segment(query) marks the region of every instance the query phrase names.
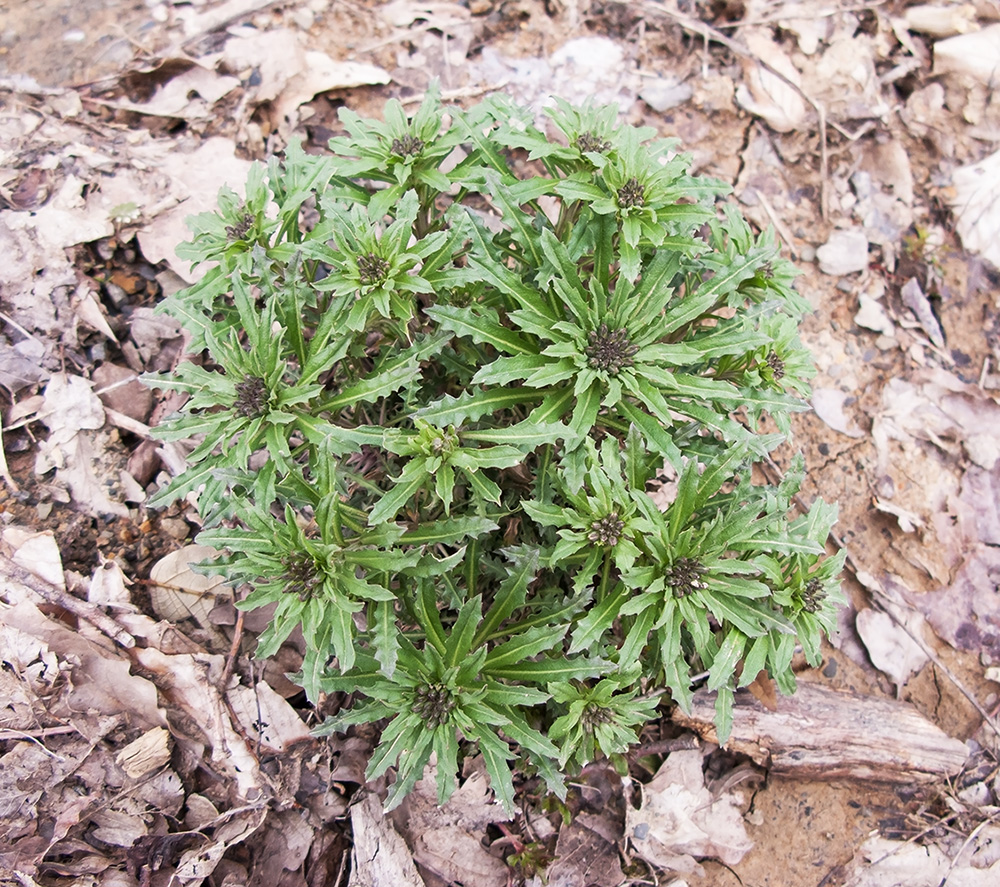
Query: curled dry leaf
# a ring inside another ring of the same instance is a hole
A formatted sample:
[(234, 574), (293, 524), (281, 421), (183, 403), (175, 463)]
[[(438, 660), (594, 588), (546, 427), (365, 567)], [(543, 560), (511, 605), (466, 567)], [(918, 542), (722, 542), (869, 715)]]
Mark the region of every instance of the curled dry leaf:
[(950, 201), (955, 217), (956, 229), (966, 250), (978, 253), (1000, 268), (1000, 150), (976, 163), (958, 168), (952, 174), (953, 192)]
[(116, 757), (116, 761), (130, 778), (138, 779), (162, 767), (170, 761), (170, 739), (169, 732), (160, 726), (149, 730), (123, 748)]
[(245, 731), (252, 739), (277, 752), (284, 752), (292, 745), (298, 742), (308, 741), (312, 738), (308, 728), (288, 702), (264, 682), (258, 682), (253, 688), (242, 686), (233, 687), (226, 692), (233, 711)]
[(836, 389), (822, 388), (813, 388), (811, 402), (814, 410), (819, 418), (828, 426), (834, 430), (853, 438), (863, 437), (864, 433), (845, 412), (845, 405), (851, 395)]
[(191, 565), (219, 556), (214, 548), (200, 545), (188, 545), (169, 554), (153, 565), (150, 574), (150, 597), (153, 610), (159, 618), (172, 622), (179, 622), (192, 617), (201, 627), (210, 627), (212, 623), (209, 617), (219, 598), (232, 598), (232, 589), (218, 576), (207, 576), (192, 569)]
[(396, 887), (426, 887), (418, 873), (411, 853), (405, 842), (393, 825), (392, 819), (385, 816), (378, 796), (373, 793), (363, 792), (361, 799), (351, 806), (353, 842), (349, 887), (382, 887), (387, 884)]
[(753, 845), (747, 835), (741, 810), (743, 801), (741, 793), (724, 793), (716, 797), (705, 787), (702, 765), (704, 754), (700, 749), (675, 751), (671, 753), (651, 782), (642, 788), (642, 806), (637, 810), (630, 807), (627, 812), (625, 832), (635, 852), (649, 863), (666, 870), (687, 874), (704, 872), (695, 859), (717, 858), (727, 865), (737, 864)]
[[(799, 92), (787, 82), (765, 68), (758, 61), (744, 60), (745, 84), (741, 84), (736, 90), (736, 100), (745, 110), (762, 118), (777, 132), (790, 132), (804, 126), (808, 116), (808, 109)], [(767, 33), (761, 30), (748, 30), (744, 36), (747, 47), (756, 58), (766, 60), (769, 66), (796, 85), (801, 85), (801, 75), (790, 59), (773, 41)]]

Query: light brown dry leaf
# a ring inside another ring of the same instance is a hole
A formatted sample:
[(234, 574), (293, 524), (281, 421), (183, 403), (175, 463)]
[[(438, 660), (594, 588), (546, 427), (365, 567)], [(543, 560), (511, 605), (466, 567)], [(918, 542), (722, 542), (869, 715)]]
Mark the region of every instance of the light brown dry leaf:
[(426, 887), (419, 875), (410, 851), (403, 839), (393, 826), (392, 819), (384, 814), (381, 802), (376, 794), (364, 791), (361, 798), (351, 806), (353, 841), (349, 887)]
[(1000, 24), (994, 24), (975, 32), (963, 34), (938, 41), (934, 45), (934, 75), (949, 73), (963, 74), (974, 78), (985, 84), (992, 86), (995, 82), (1000, 68)]
[(980, 254), (996, 266), (1000, 267), (1000, 150), (976, 163), (956, 169), (952, 174), (953, 194), (949, 199), (955, 218), (956, 229), (966, 250)]
[(135, 650), (135, 655), (141, 665), (154, 675), (159, 687), (171, 696), (171, 700), (185, 712), (201, 730), (211, 750), (211, 760), (215, 766), (232, 778), (236, 790), (243, 799), (262, 791), (263, 780), (256, 757), (246, 740), (235, 731), (217, 687), (224, 668), (224, 659), (221, 655), (195, 654), (168, 655), (152, 647)]
[(215, 870), (226, 851), (231, 847), (242, 843), (259, 829), (267, 817), (267, 809), (262, 808), (248, 810), (230, 819), (216, 830), (215, 839), (206, 839), (201, 846), (185, 852), (181, 857), (173, 878), (185, 887), (199, 887)]
[(940, 368), (930, 368), (914, 374), (912, 380), (890, 379), (883, 392), (882, 409), (873, 419), (872, 436), (879, 454), (880, 473), (884, 471), (892, 459), (888, 446), (889, 441), (928, 441), (948, 453), (957, 454), (963, 450), (974, 463), (990, 471), (1000, 459), (1000, 404), (985, 391)]
[(822, 103), (831, 119), (839, 120), (874, 119), (885, 118), (891, 109), (882, 96), (882, 89), (875, 66), (875, 48), (871, 39), (861, 34), (845, 35), (834, 39), (819, 58), (809, 58), (802, 71), (802, 81), (805, 91), (814, 99)]
[(149, 100), (145, 102), (134, 102), (123, 100), (107, 103), (113, 108), (154, 116), (176, 118), (191, 121), (212, 117), (214, 104), (241, 84), (238, 78), (221, 75), (196, 64), (179, 74), (157, 88)]
[(848, 393), (835, 389), (817, 387), (813, 389), (811, 403), (816, 414), (827, 426), (849, 437), (856, 438), (864, 437), (864, 433), (844, 411), (846, 401), (851, 397)]
[(192, 272), (187, 262), (179, 259), (174, 252), (176, 245), (191, 238), (184, 222), (189, 215), (215, 210), (217, 194), (221, 186), (226, 185), (242, 195), (251, 163), (235, 156), (235, 143), (223, 137), (211, 137), (200, 142), (195, 150), (188, 153), (177, 150), (167, 153), (160, 163), (159, 171), (169, 177), (177, 206), (159, 214), (137, 234), (144, 257), (152, 264), (164, 261), (181, 277), (189, 283), (195, 283), (204, 273), (205, 268)]
[(447, 881), (466, 880), (485, 887), (506, 887), (508, 869), (502, 861), (490, 855), (483, 847), (481, 840), (488, 825), (507, 818), (492, 797), (482, 758), (476, 760), (474, 770), (443, 807), (437, 805), (436, 766), (429, 766), (401, 807), (394, 814), (397, 823), (408, 839), (416, 861)]
[(138, 779), (158, 769), (169, 762), (171, 753), (169, 732), (160, 726), (146, 732), (119, 751), (115, 760), (124, 770), (127, 776), (133, 779)]
[(147, 680), (131, 673), (131, 663), (119, 657), (114, 650), (90, 640), (81, 633), (48, 618), (31, 602), (22, 602), (4, 612), (4, 622), (37, 639), (59, 658), (62, 671), (71, 678), (59, 701), (49, 701), (49, 712), (57, 716), (70, 717), (83, 713), (94, 712), (111, 716), (123, 714), (134, 724), (147, 727), (166, 726), (166, 721), (158, 703), (156, 688)]
[(311, 740), (309, 729), (289, 703), (266, 683), (260, 681), (253, 688), (240, 685), (229, 689), (227, 693), (233, 712), (248, 735), (254, 740), (277, 752), (283, 752), (296, 743)]
[(944, 335), (928, 299), (916, 278), (911, 278), (901, 288), (900, 295), (903, 302), (913, 313), (921, 327), (935, 346), (939, 348), (945, 348)]
[(850, 865), (845, 887), (896, 887), (901, 884), (907, 887), (939, 887), (946, 883), (955, 887), (994, 887), (1000, 877), (1000, 863), (994, 863), (990, 868), (978, 868), (968, 863), (976, 844), (973, 840), (956, 862), (937, 846), (910, 842), (893, 841), (879, 836), (874, 836), (865, 841)]
[(209, 617), (219, 598), (231, 598), (233, 592), (221, 576), (209, 576), (193, 571), (189, 566), (218, 556), (219, 552), (207, 546), (192, 544), (172, 552), (153, 565), (150, 571), (150, 600), (154, 613), (160, 618), (170, 622), (179, 622), (192, 617), (202, 628), (210, 628), (212, 623)]
[[(65, 590), (65, 582), (61, 557), (54, 533), (48, 530), (37, 532), (13, 524), (4, 529), (2, 534), (3, 542), (11, 548), (14, 562), (58, 589)], [(3, 589), (5, 596), (11, 604), (23, 599), (38, 601), (40, 597), (36, 593), (8, 583)]]
[(642, 804), (638, 810), (630, 806), (627, 810), (625, 832), (634, 851), (648, 862), (660, 868), (684, 874), (704, 873), (696, 859), (717, 858), (727, 865), (737, 864), (753, 845), (747, 835), (741, 810), (742, 796), (739, 792), (724, 793), (716, 797), (705, 787), (702, 767), (704, 754), (700, 749), (674, 751), (670, 754), (651, 782), (641, 788)]
[[(808, 109), (800, 94), (791, 86), (754, 61), (743, 60), (745, 82), (736, 88), (736, 100), (741, 107), (765, 120), (770, 127), (779, 132), (789, 132), (801, 128), (808, 120)], [(801, 85), (801, 75), (790, 59), (772, 39), (769, 32), (758, 28), (746, 29), (743, 37), (747, 47), (755, 57), (765, 60), (774, 69), (782, 74), (792, 83)]]
[(545, 883), (550, 887), (617, 887), (624, 882), (625, 876), (620, 864), (617, 842), (622, 836), (619, 828), (614, 829), (619, 834), (607, 836), (603, 821), (598, 824), (592, 814), (583, 813), (576, 815), (570, 824), (562, 826), (559, 832), (555, 852), (556, 859), (545, 872)]
[[(888, 614), (873, 608), (868, 608), (858, 612), (856, 619), (856, 628), (869, 654), (873, 665), (887, 675), (899, 687), (906, 683), (910, 676), (924, 666), (928, 660), (928, 656)], [(920, 614), (909, 609), (905, 624), (917, 637), (921, 636), (924, 619)]]
[(968, 3), (948, 3), (946, 4), (924, 4), (908, 7), (904, 13), (906, 27), (912, 31), (942, 38), (960, 34), (970, 33), (979, 29), (979, 25), (976, 20), (977, 14), (975, 5)]

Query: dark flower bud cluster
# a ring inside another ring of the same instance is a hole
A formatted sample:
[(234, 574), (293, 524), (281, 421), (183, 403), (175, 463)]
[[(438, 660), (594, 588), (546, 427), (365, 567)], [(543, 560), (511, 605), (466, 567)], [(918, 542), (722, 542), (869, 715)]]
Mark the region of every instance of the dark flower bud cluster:
[(808, 581), (803, 589), (801, 597), (803, 610), (810, 613), (815, 613), (822, 609), (826, 596), (822, 583), (818, 578), (813, 578)]
[(613, 547), (619, 543), (624, 525), (617, 512), (613, 511), (607, 516), (594, 521), (591, 525), (590, 532), (587, 538), (591, 541), (603, 546)]
[(639, 182), (637, 178), (632, 177), (617, 191), (618, 205), (624, 209), (644, 206), (645, 194), (644, 186)]
[(706, 586), (701, 577), (708, 571), (698, 560), (686, 557), (680, 557), (668, 570), (665, 575), (665, 580), (668, 587), (672, 589), (673, 597), (678, 598), (685, 597)]
[(611, 142), (590, 131), (588, 131), (578, 135), (575, 141), (576, 146), (582, 153), (598, 153), (602, 154), (611, 149)]
[(640, 348), (630, 343), (627, 329), (609, 330), (607, 324), (601, 324), (598, 330), (590, 332), (588, 337), (589, 343), (584, 350), (590, 367), (606, 371), (612, 375), (617, 375), (621, 369), (633, 364), (633, 358)]
[(359, 277), (362, 283), (368, 285), (377, 285), (384, 281), (388, 273), (390, 265), (386, 259), (372, 252), (357, 257), (357, 262)]
[(423, 140), (408, 134), (401, 138), (394, 138), (391, 145), (391, 149), (394, 154), (401, 157), (415, 156), (420, 154), (425, 146)]
[(767, 355), (766, 362), (771, 369), (774, 380), (777, 381), (783, 378), (785, 374), (785, 365), (783, 360), (778, 356), (776, 352), (772, 351)]
[(245, 239), (247, 235), (253, 227), (256, 221), (255, 217), (250, 211), (245, 211), (240, 221), (234, 225), (226, 226), (226, 234), (228, 239), (233, 242)]
[(303, 602), (313, 597), (316, 591), (324, 583), (324, 576), (313, 558), (305, 553), (299, 552), (285, 556), (282, 560), (285, 570), (284, 578), (287, 584), (286, 589), (288, 593), (296, 594)]
[(455, 707), (455, 700), (448, 688), (440, 682), (421, 686), (416, 689), (411, 711), (420, 716), (428, 727), (433, 728), (444, 724), (448, 719), (451, 712)]
[(235, 384), (236, 397), (234, 404), (234, 409), (238, 415), (248, 418), (257, 418), (263, 416), (267, 411), (270, 394), (265, 381), (261, 377), (247, 375), (242, 382)]
[(594, 702), (586, 704), (582, 716), (582, 720), (585, 727), (592, 729), (601, 724), (610, 723), (613, 719), (613, 713), (606, 708)]

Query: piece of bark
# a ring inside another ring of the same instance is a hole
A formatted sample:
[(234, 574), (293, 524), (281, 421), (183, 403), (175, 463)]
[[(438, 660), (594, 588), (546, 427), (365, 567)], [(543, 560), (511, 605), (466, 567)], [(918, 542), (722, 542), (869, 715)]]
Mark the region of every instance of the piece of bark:
[[(835, 690), (802, 681), (794, 696), (778, 698), (778, 711), (768, 712), (750, 693), (737, 693), (733, 714), (733, 729), (725, 748), (746, 754), (775, 774), (805, 779), (832, 780), (850, 779), (886, 783), (930, 783), (960, 771), (967, 757), (965, 743), (950, 737), (921, 715), (913, 706), (890, 699)], [(717, 738), (713, 722), (715, 694), (701, 691), (695, 693), (690, 716), (676, 710), (673, 721), (715, 743)]]

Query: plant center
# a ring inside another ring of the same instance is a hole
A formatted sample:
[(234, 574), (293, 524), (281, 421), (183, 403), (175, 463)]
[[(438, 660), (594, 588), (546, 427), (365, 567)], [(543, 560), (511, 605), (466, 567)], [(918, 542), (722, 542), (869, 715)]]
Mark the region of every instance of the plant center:
[(624, 522), (619, 517), (618, 512), (611, 512), (610, 514), (592, 522), (588, 539), (603, 546), (613, 547), (619, 543), (624, 526)]
[(267, 411), (269, 396), (269, 392), (265, 382), (261, 377), (247, 375), (243, 380), (235, 385), (236, 397), (234, 404), (235, 411), (241, 416), (248, 418), (257, 418), (263, 416)]
[(391, 147), (393, 154), (402, 157), (414, 156), (420, 154), (424, 147), (424, 142), (420, 139), (408, 134), (400, 138), (394, 138)]
[(639, 349), (629, 341), (627, 329), (609, 330), (607, 324), (602, 324), (599, 329), (590, 333), (588, 337), (589, 343), (584, 350), (590, 367), (606, 371), (612, 375), (617, 375), (621, 369), (634, 364), (632, 359)]
[(681, 598), (689, 595), (698, 590), (706, 587), (701, 578), (708, 570), (696, 559), (681, 557), (671, 565), (665, 576), (666, 585), (671, 588), (674, 598)]
[(626, 208), (640, 207), (644, 205), (644, 186), (639, 182), (637, 178), (631, 177), (617, 192), (618, 203), (621, 208)]
[(445, 723), (455, 706), (455, 701), (450, 691), (443, 683), (431, 683), (416, 688), (412, 711), (421, 717), (427, 726), (433, 728)]
[(373, 252), (368, 253), (357, 257), (357, 262), (359, 277), (362, 283), (368, 285), (375, 285), (384, 281), (391, 266), (387, 260)]

